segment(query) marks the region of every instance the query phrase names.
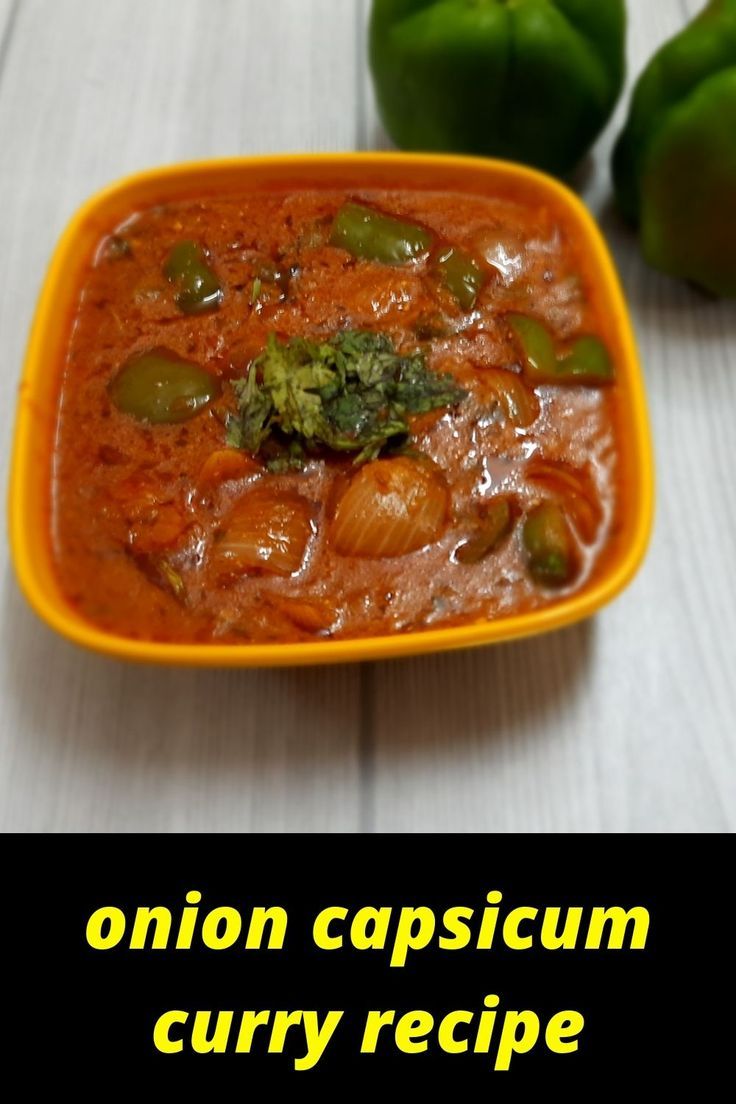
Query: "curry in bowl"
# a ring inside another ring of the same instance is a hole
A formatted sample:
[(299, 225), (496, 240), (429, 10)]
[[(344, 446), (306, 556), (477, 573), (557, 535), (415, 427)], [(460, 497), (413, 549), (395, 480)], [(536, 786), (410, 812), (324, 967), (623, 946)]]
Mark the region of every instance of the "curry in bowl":
[(84, 620), (105, 631), (137, 640), (192, 644), (283, 643), (380, 636), (491, 621), (547, 608), (596, 583), (619, 554), (627, 472), (622, 464), (619, 366), (614, 334), (591, 273), (583, 232), (552, 203), (501, 193), (314, 187), (182, 196), (137, 210), (104, 231), (84, 273), (60, 383), (51, 498), (51, 558), (65, 600)]

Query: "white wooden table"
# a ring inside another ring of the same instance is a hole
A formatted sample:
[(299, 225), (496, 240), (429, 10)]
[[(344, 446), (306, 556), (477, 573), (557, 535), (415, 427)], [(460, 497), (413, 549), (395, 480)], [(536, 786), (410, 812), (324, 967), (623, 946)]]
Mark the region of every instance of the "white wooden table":
[[(0, 828), (25, 831), (168, 830), (722, 831), (736, 826), (736, 303), (714, 303), (648, 270), (611, 207), (607, 164), (623, 103), (583, 183), (584, 194), (610, 236), (633, 308), (647, 376), (659, 467), (658, 520), (651, 555), (633, 587), (595, 621), (537, 641), (461, 654), (361, 667), (275, 672), (198, 672), (127, 667), (83, 653), (55, 636), (30, 613), (16, 589), (4, 541), (0, 550)], [(120, 175), (158, 162), (260, 151), (369, 148), (386, 144), (375, 118), (365, 64), (365, 2), (349, 0), (0, 0), (0, 462), (5, 486), (17, 380), (31, 311), (51, 248), (71, 212), (90, 192)], [(699, 0), (630, 0), (632, 71), (700, 5)]]

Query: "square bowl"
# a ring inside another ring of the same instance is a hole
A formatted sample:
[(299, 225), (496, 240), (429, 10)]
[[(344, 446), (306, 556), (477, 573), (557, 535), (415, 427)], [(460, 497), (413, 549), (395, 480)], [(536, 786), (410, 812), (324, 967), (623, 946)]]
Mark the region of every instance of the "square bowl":
[[(381, 659), (498, 643), (561, 628), (595, 613), (629, 583), (644, 557), (651, 528), (653, 508), (653, 462), (642, 375), (627, 307), (609, 251), (593, 218), (577, 196), (557, 180), (518, 164), (464, 157), (391, 153), (350, 153), (253, 157), (178, 164), (143, 172), (114, 183), (89, 199), (71, 220), (57, 245), (42, 289), (30, 335), (19, 393), (9, 500), (9, 529), (14, 566), (22, 591), (37, 614), (64, 637), (100, 653), (128, 660), (192, 666), (241, 667), (301, 665)], [(528, 203), (550, 205), (578, 232), (613, 346), (620, 396), (618, 458), (628, 484), (615, 554), (608, 558), (605, 571), (578, 590), (542, 609), (463, 625), (360, 638), (267, 644), (168, 643), (132, 639), (93, 626), (65, 600), (54, 570), (50, 526), (54, 444), (61, 377), (83, 272), (101, 238), (135, 210), (180, 198), (247, 190), (356, 189), (451, 191), (475, 195), (512, 195)]]

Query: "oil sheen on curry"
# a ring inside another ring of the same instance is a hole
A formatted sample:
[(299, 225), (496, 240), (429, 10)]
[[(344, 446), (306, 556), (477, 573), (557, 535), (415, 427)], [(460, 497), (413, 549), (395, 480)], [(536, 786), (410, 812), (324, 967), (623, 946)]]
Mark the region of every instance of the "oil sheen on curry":
[(618, 538), (621, 476), (617, 468), (616, 358), (581, 242), (560, 211), (508, 197), (398, 191), (319, 192), (252, 193), (188, 199), (138, 212), (105, 235), (85, 275), (63, 375), (54, 470), (53, 535), (55, 565), (66, 597), (89, 622), (117, 634), (156, 641), (229, 643), (299, 641), (405, 632), (496, 618), (543, 608), (595, 580)]

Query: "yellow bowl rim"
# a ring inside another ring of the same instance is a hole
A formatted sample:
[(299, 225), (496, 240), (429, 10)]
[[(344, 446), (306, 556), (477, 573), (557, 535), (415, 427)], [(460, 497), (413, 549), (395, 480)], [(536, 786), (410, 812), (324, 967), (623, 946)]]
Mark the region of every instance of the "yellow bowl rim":
[(549, 192), (576, 219), (593, 254), (605, 298), (614, 313), (625, 363), (630, 405), (634, 413), (632, 446), (638, 458), (638, 510), (631, 540), (610, 571), (588, 587), (541, 610), (466, 625), (368, 637), (309, 642), (264, 644), (183, 644), (136, 640), (99, 629), (69, 606), (61, 593), (51, 594), (33, 570), (28, 550), (32, 536), (25, 522), (25, 488), (28, 481), (32, 412), (19, 398), (12, 456), (8, 509), (11, 555), (20, 588), (33, 609), (49, 626), (74, 643), (101, 654), (125, 660), (168, 665), (214, 667), (267, 667), (312, 665), (397, 658), (509, 641), (566, 627), (597, 612), (629, 584), (643, 561), (651, 534), (654, 506), (654, 464), (643, 378), (631, 321), (617, 271), (600, 229), (582, 200), (562, 182), (540, 171), (516, 163), (464, 156), (386, 152), (352, 152), (348, 153), (302, 153), (221, 158), (160, 166), (123, 177), (93, 194), (73, 215), (54, 250), (38, 301), (30, 333), (20, 385), (20, 394), (33, 395), (33, 383), (41, 371), (44, 340), (55, 313), (56, 290), (81, 229), (104, 203), (142, 186), (250, 167), (307, 170), (313, 165), (346, 169), (372, 163), (400, 171), (409, 165), (453, 171), (486, 171), (497, 177), (513, 178)]

